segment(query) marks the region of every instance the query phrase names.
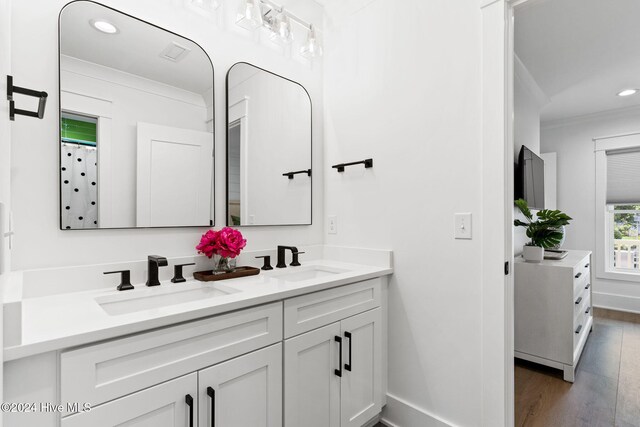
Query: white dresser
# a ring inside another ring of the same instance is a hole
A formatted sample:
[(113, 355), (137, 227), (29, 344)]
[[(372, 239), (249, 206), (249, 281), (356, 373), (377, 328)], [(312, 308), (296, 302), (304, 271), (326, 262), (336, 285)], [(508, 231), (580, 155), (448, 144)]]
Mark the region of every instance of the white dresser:
[(591, 251), (569, 251), (568, 256), (561, 260), (544, 260), (540, 264), (526, 262), (519, 256), (515, 261), (515, 357), (563, 370), (565, 381), (574, 382), (574, 372), (593, 325), (591, 289)]

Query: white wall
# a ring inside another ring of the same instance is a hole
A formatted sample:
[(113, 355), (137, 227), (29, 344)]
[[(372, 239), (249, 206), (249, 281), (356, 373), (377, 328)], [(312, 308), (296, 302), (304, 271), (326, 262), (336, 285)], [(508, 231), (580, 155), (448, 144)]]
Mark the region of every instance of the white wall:
[[(136, 227), (137, 137), (137, 123), (141, 122), (207, 132), (207, 109), (205, 101), (202, 96), (177, 88), (171, 87), (116, 70), (69, 57), (63, 56), (61, 60), (61, 91), (67, 92), (94, 100), (99, 99), (108, 103), (110, 112), (111, 139), (107, 141), (98, 141), (98, 152), (100, 176), (99, 186), (101, 194), (111, 194), (110, 209), (101, 209), (101, 213), (108, 213), (110, 218), (100, 217), (100, 222), (111, 227)], [(62, 110), (91, 114), (86, 111), (75, 111), (64, 103), (66, 97), (63, 97)], [(101, 148), (108, 145), (108, 151)], [(98, 205), (104, 201), (100, 197)]]
[[(341, 174), (333, 170), (326, 172), (325, 215), (338, 215), (338, 235), (327, 235), (328, 244), (393, 249), (395, 272), (389, 289), (389, 399), (400, 412), (387, 411), (388, 420), (404, 427), (442, 426), (437, 419), (461, 426), (479, 425), (481, 417), (482, 387), (481, 209), (482, 177), (481, 116), (481, 19), (479, 2), (404, 0), (328, 1), (325, 56), (325, 140), (327, 165), (373, 157), (374, 169), (348, 168)], [(453, 240), (454, 212), (473, 212), (474, 240)], [(415, 413), (415, 424), (402, 423), (396, 415)]]
[[(171, 257), (193, 254), (198, 240), (205, 229), (58, 231), (58, 180), (57, 107), (58, 102), (57, 39), (58, 14), (66, 0), (34, 0), (29, 2), (13, 1), (12, 22), (13, 27), (12, 54), (14, 74), (21, 84), (50, 93), (45, 120), (19, 118), (13, 126), (12, 153), (12, 199), (16, 233), (12, 264), (13, 269), (19, 269), (134, 260), (141, 259), (154, 252)], [(267, 35), (252, 34), (233, 24), (239, 0), (227, 0), (216, 21), (189, 11), (182, 1), (166, 0), (161, 1), (143, 0), (132, 2), (124, 0), (105, 0), (105, 4), (187, 37), (199, 43), (210, 56), (215, 67), (216, 137), (216, 175), (215, 179), (216, 227), (225, 224), (225, 133), (224, 116), (226, 71), (237, 61), (247, 61), (299, 82), (310, 92), (314, 105), (314, 122), (322, 123), (323, 98), (321, 61), (311, 65), (296, 54), (280, 48), (270, 42)], [(322, 223), (323, 201), (321, 186), (323, 171), (322, 126), (314, 126), (314, 169), (317, 173), (314, 182), (314, 226), (260, 228), (243, 230), (251, 250), (270, 249), (279, 244), (309, 245), (322, 242)], [(306, 18), (318, 22), (322, 17), (322, 8), (311, 0), (296, 1), (296, 11)], [(297, 33), (297, 40), (304, 40), (304, 33)], [(33, 37), (35, 28), (39, 37)]]
[[(640, 108), (591, 116), (584, 118), (551, 123), (543, 126), (541, 136), (541, 151), (557, 151), (557, 207), (574, 219), (567, 229), (565, 248), (595, 251), (595, 159), (593, 138), (640, 131)], [(600, 279), (593, 278), (594, 305), (640, 312), (640, 283)]]
[(260, 71), (251, 73), (250, 78), (244, 79), (240, 68), (253, 69), (242, 64), (234, 68), (229, 90), (229, 104), (234, 105), (247, 98), (247, 128), (240, 131), (249, 133), (245, 147), (241, 146), (241, 155), (243, 160), (240, 171), (242, 186), (241, 205), (241, 220), (243, 224), (303, 224), (311, 222), (311, 179), (305, 174), (297, 175), (291, 180), (281, 174), (288, 172), (304, 170), (311, 168), (310, 150), (311, 112), (311, 103), (307, 94), (302, 87), (272, 74)]

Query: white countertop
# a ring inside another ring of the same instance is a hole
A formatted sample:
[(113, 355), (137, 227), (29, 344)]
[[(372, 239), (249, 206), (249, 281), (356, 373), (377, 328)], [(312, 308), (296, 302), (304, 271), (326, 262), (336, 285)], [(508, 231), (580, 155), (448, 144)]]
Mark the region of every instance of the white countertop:
[[(20, 343), (4, 348), (4, 360), (8, 361), (50, 351), (54, 351), (157, 328), (294, 297), (300, 295), (391, 274), (394, 270), (388, 266), (384, 267), (347, 263), (330, 260), (314, 260), (300, 267), (290, 267), (286, 270), (261, 271), (260, 275), (214, 282), (197, 282), (190, 280), (186, 283), (174, 284), (165, 280), (160, 287), (150, 288), (138, 283), (135, 290), (118, 292), (111, 288), (67, 293), (21, 299), (21, 326)], [(216, 285), (236, 291), (230, 294), (124, 314), (110, 315), (96, 302), (96, 298), (105, 298), (154, 292), (165, 293), (178, 288), (212, 286)], [(294, 282), (281, 280), (276, 277), (281, 274), (309, 270), (315, 267), (322, 267), (347, 270), (342, 272), (308, 280)]]

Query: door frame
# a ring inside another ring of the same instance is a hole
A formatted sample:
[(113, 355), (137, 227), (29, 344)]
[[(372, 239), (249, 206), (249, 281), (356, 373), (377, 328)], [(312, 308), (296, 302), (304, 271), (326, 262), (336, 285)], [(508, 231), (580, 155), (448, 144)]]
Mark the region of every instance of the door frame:
[(522, 4), (536, 0), (480, 0), (482, 27), (482, 163), (483, 189), (482, 206), (482, 263), (483, 267), (482, 276), (482, 391), (481, 426), (513, 426), (515, 421), (514, 382), (514, 281), (513, 272), (514, 252), (513, 229), (514, 124), (514, 10)]

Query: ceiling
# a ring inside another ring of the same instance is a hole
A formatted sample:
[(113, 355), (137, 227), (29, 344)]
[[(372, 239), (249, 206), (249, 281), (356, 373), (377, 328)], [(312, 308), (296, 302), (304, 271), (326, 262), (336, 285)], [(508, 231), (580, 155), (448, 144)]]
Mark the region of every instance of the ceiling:
[(550, 102), (541, 109), (541, 121), (551, 121), (640, 105), (640, 94), (624, 98), (615, 95), (622, 90), (628, 88), (640, 88), (640, 0), (533, 0), (516, 9), (515, 20), (515, 49), (517, 55), (533, 77)]
[[(195, 43), (169, 32), (97, 4), (88, 2), (74, 2), (62, 10), (60, 21), (60, 39), (61, 53), (79, 59), (108, 67), (202, 95), (206, 93), (213, 85), (213, 70), (209, 58)], [(173, 42), (190, 50), (181, 60), (174, 62), (159, 55)], [(106, 34), (96, 30), (89, 22), (93, 19), (105, 20), (115, 25), (120, 31), (116, 34)]]

